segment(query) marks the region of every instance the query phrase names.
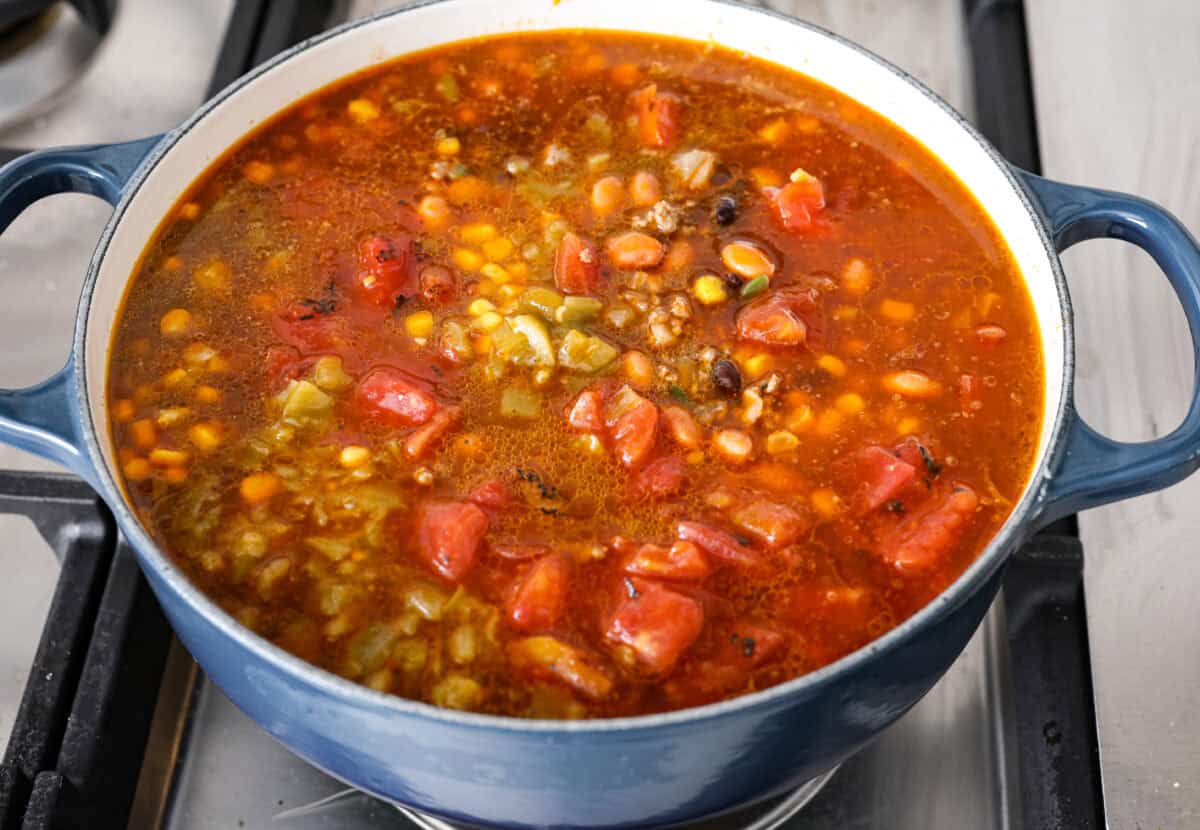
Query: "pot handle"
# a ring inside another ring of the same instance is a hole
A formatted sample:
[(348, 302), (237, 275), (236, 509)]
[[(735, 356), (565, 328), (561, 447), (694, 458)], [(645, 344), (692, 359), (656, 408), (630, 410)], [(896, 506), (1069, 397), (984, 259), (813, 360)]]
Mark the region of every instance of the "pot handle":
[(1190, 405), (1183, 423), (1166, 436), (1140, 443), (1119, 442), (1102, 435), (1082, 420), (1071, 400), (1066, 409), (1067, 424), (1057, 468), (1042, 484), (1036, 523), (1040, 526), (1065, 515), (1166, 487), (1185, 478), (1200, 467), (1200, 248), (1184, 226), (1167, 210), (1139, 197), (1093, 188), (1057, 182), (1014, 168), (1043, 215), (1059, 253), (1079, 242), (1096, 238), (1113, 238), (1130, 242), (1150, 254), (1169, 280), (1185, 312), (1193, 343), (1196, 376)]
[[(66, 192), (85, 193), (98, 196), (115, 207), (134, 172), (162, 137), (152, 137), (121, 143), (49, 149), (22, 155), (0, 169), (0, 233), (25, 209), (40, 198)], [(68, 357), (65, 365), (47, 380), (23, 389), (0, 389), (0, 440), (61, 464), (91, 482), (94, 477), (84, 452), (80, 425), (78, 391), (73, 357)]]

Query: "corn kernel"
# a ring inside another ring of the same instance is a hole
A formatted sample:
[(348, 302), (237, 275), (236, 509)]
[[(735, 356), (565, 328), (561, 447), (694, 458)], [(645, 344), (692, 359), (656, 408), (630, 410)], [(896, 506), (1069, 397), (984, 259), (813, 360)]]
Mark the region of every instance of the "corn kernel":
[(523, 281), (528, 277), (529, 271), (529, 267), (527, 263), (521, 262), (517, 262), (506, 267), (512, 277), (516, 280)]
[(728, 293), (722, 280), (715, 275), (707, 274), (699, 277), (693, 282), (692, 289), (693, 296), (704, 305), (716, 305), (728, 299)]
[(233, 367), (227, 358), (220, 354), (216, 354), (209, 359), (206, 365), (206, 369), (210, 372), (215, 373), (222, 373), (230, 370)]
[(473, 325), (483, 332), (491, 332), (497, 329), (503, 322), (503, 318), (497, 313), (493, 311), (489, 311), (478, 316), (474, 321)]
[(503, 267), (493, 262), (487, 262), (480, 269), (480, 274), (498, 285), (502, 285), (511, 281), (511, 276)]
[(370, 461), (370, 453), (369, 449), (363, 446), (355, 445), (348, 445), (342, 449), (339, 458), (340, 464), (344, 467), (353, 469), (362, 467)]
[(920, 420), (915, 417), (909, 416), (901, 419), (896, 426), (898, 435), (908, 435), (915, 434), (920, 428)]
[(540, 387), (545, 387), (553, 380), (554, 374), (552, 370), (545, 367), (540, 367), (534, 373), (532, 379), (535, 386)]
[(141, 481), (148, 477), (151, 473), (151, 465), (146, 459), (139, 457), (134, 457), (125, 462), (122, 468), (125, 477), (130, 481)]
[(465, 271), (472, 272), (477, 271), (484, 264), (485, 260), (481, 254), (470, 249), (458, 248), (453, 251), (451, 257), (452, 261), (456, 266)]
[(514, 300), (520, 296), (524, 290), (523, 286), (512, 284), (511, 283), (500, 286), (497, 292), (500, 298), (510, 301)]
[(872, 274), (870, 266), (863, 260), (859, 258), (849, 260), (843, 270), (841, 281), (842, 287), (849, 293), (855, 296), (863, 296), (870, 290), (872, 282)]
[(243, 168), (243, 173), (246, 179), (255, 184), (264, 185), (270, 181), (274, 174), (274, 168), (270, 163), (254, 160), (247, 163)]
[(500, 262), (509, 258), (513, 253), (515, 246), (513, 242), (507, 238), (503, 237), (499, 237), (484, 242), (481, 247), (485, 255), (491, 260), (495, 262)]
[(155, 420), (158, 427), (165, 429), (169, 429), (182, 423), (190, 417), (190, 410), (185, 407), (170, 407), (159, 410)]
[(762, 353), (751, 356), (743, 362), (743, 370), (748, 377), (753, 380), (761, 377), (771, 370), (774, 366), (774, 357), (768, 354)]
[(162, 335), (169, 337), (180, 337), (185, 336), (191, 331), (192, 321), (192, 315), (184, 308), (175, 308), (165, 313), (160, 321), (160, 331)]
[(183, 351), (182, 356), (185, 362), (194, 366), (204, 366), (217, 352), (210, 346), (202, 342), (193, 342), (186, 347)]
[(362, 98), (357, 98), (350, 101), (347, 106), (347, 111), (350, 117), (356, 122), (362, 124), (368, 122), (380, 116), (379, 108), (370, 100)]
[(436, 145), (436, 150), (437, 154), (445, 156), (453, 156), (458, 154), (461, 149), (461, 142), (457, 137), (449, 136), (439, 140)]
[(476, 354), (483, 355), (488, 354), (492, 348), (492, 339), (490, 335), (486, 334), (482, 334), (476, 338), (473, 345)]
[(821, 413), (817, 420), (817, 431), (819, 435), (828, 436), (834, 434), (838, 430), (842, 423), (844, 416), (837, 408), (830, 408)]
[(790, 130), (790, 126), (783, 118), (777, 118), (766, 125), (759, 130), (759, 136), (768, 143), (775, 145), (781, 144), (789, 138)]
[(826, 488), (822, 488), (812, 492), (810, 499), (814, 509), (818, 514), (825, 518), (831, 518), (839, 513), (841, 508), (840, 500), (833, 490)]
[(221, 442), (220, 428), (215, 424), (211, 423), (199, 423), (189, 428), (188, 435), (190, 442), (201, 451), (211, 451), (220, 446)]
[(116, 421), (121, 422), (127, 422), (133, 419), (135, 412), (135, 406), (132, 400), (128, 399), (120, 399), (114, 405), (113, 416)]
[(713, 449), (726, 460), (733, 463), (741, 463), (747, 461), (753, 453), (753, 441), (749, 434), (743, 431), (735, 429), (726, 429), (718, 431), (713, 439)]
[(180, 466), (187, 464), (190, 459), (190, 454), (185, 451), (160, 448), (156, 448), (149, 453), (149, 462), (155, 466), (167, 467)]
[(439, 196), (429, 195), (422, 198), (418, 204), (417, 211), (427, 228), (434, 230), (444, 229), (450, 220), (450, 207), (446, 200)]
[(833, 355), (826, 354), (817, 359), (817, 366), (833, 376), (839, 378), (844, 377), (847, 373), (847, 368), (844, 362), (839, 358)]
[(231, 271), (229, 267), (223, 260), (215, 258), (194, 270), (192, 274), (193, 283), (202, 291), (212, 294), (223, 294), (229, 291), (231, 276)]
[(476, 299), (470, 303), (467, 310), (469, 315), (473, 317), (478, 317), (484, 314), (495, 310), (495, 305), (489, 301), (484, 299)]
[(218, 403), (221, 399), (221, 391), (215, 387), (207, 385), (201, 385), (196, 388), (194, 392), (194, 396), (197, 402), (201, 403), (210, 404)]
[(462, 227), (460, 231), (460, 236), (466, 244), (478, 245), (497, 237), (497, 231), (494, 225), (489, 223), (474, 223)]
[(197, 203), (189, 201), (180, 207), (178, 214), (181, 219), (190, 221), (196, 219), (200, 213), (200, 207)]
[(131, 424), (129, 430), (129, 435), (132, 442), (137, 446), (143, 449), (151, 449), (157, 442), (157, 431), (153, 422), (148, 419), (140, 419)]
[(799, 440), (795, 434), (785, 430), (780, 430), (770, 433), (767, 438), (765, 446), (768, 454), (775, 455), (783, 454), (796, 449), (799, 445)]
[(187, 477), (187, 468), (180, 466), (168, 467), (163, 473), (163, 477), (168, 483), (175, 484), (179, 484), (185, 481)]
[(907, 322), (912, 320), (915, 315), (916, 311), (914, 304), (888, 298), (884, 300), (880, 303), (879, 310), (880, 314), (885, 318), (894, 322)]
[(770, 168), (760, 167), (751, 168), (750, 174), (755, 183), (759, 188), (772, 187), (777, 187), (783, 185), (783, 178), (778, 172)]
[(417, 338), (426, 338), (432, 333), (434, 322), (433, 316), (431, 312), (427, 310), (423, 310), (408, 315), (405, 319), (405, 328), (410, 337)]
[(846, 393), (836, 398), (835, 405), (838, 410), (847, 415), (857, 415), (862, 413), (865, 408), (865, 401), (861, 396), (855, 393)]
[(812, 427), (815, 420), (815, 414), (811, 405), (805, 403), (798, 406), (786, 417), (785, 424), (792, 433), (803, 432)]
[(164, 375), (162, 382), (165, 387), (170, 388), (186, 388), (191, 386), (195, 382), (190, 374), (183, 368), (177, 368)]
[(267, 501), (282, 490), (282, 484), (278, 477), (268, 472), (258, 472), (245, 477), (240, 484), (239, 488), (242, 499), (249, 504), (258, 504)]

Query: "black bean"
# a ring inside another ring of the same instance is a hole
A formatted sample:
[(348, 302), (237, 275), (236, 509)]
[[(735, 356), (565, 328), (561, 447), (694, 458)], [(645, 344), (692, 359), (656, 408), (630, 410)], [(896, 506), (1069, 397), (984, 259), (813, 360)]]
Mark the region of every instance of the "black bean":
[(718, 200), (715, 210), (715, 218), (718, 224), (725, 226), (732, 224), (737, 219), (738, 207), (736, 199), (732, 196), (728, 195), (722, 195)]
[(727, 272), (721, 276), (726, 287), (733, 295), (739, 295), (744, 281), (738, 274), (731, 272)]
[(738, 366), (728, 359), (720, 359), (713, 364), (712, 375), (713, 383), (719, 392), (728, 397), (736, 396), (742, 389), (742, 379)]

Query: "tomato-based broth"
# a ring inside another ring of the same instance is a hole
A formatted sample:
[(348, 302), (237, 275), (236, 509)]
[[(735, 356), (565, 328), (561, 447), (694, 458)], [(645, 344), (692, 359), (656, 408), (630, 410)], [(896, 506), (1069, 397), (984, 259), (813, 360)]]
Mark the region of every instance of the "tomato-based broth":
[(254, 631), (310, 662), (379, 690), (455, 708), (531, 717), (604, 717), (677, 709), (763, 689), (828, 664), (893, 628), (953, 582), (996, 533), (1025, 488), (1040, 435), (1044, 392), (1040, 339), (1030, 299), (1009, 251), (980, 206), (925, 148), (878, 115), (811, 79), (708, 44), (609, 33), (561, 32), (480, 39), (410, 56), (338, 83), (281, 113), (218, 161), (174, 208), (141, 258), (117, 325), (108, 379), (113, 434), (128, 495), (153, 536), (201, 589)]

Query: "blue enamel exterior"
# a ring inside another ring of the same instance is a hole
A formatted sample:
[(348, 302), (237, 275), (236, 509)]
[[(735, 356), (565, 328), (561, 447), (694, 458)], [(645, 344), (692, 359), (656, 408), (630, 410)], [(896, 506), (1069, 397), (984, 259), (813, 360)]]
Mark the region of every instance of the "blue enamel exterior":
[[(43, 197), (66, 192), (85, 193), (98, 196), (116, 207), (134, 171), (162, 136), (154, 136), (124, 143), (45, 150), (24, 155), (0, 169), (0, 233), (27, 207)], [(60, 370), (47, 380), (26, 389), (0, 391), (0, 441), (43, 456), (63, 465), (96, 486), (95, 469), (84, 453), (74, 360), (72, 355)]]
[[(118, 205), (92, 263), (81, 301), (72, 360), (48, 382), (24, 390), (0, 392), (0, 439), (58, 461), (91, 481), (111, 507), (177, 634), (207, 673), (242, 710), (287, 746), (322, 769), (365, 790), (436, 814), (476, 824), (512, 827), (643, 827), (669, 824), (717, 812), (778, 792), (830, 769), (872, 739), (921, 698), (959, 655), (996, 595), (1006, 558), (1036, 526), (1061, 514), (1162, 487), (1196, 468), (1200, 409), (1195, 401), (1183, 425), (1169, 436), (1147, 444), (1125, 445), (1100, 436), (1079, 420), (1069, 402), (1073, 370), (1069, 303), (1060, 269), (1055, 268), (1064, 310), (1066, 404), (1052, 417), (1051, 460), (986, 552), (933, 603), (883, 637), (829, 667), (768, 690), (724, 703), (656, 716), (570, 723), (511, 719), (447, 711), (375, 692), (314, 668), (244, 629), (194, 588), (161, 552), (131, 512), (103, 458), (87, 404), (84, 340), (98, 265), (132, 195), (175, 141), (217, 104), (212, 102), (163, 140), (35, 153), (0, 169), (0, 231), (29, 203), (47, 194), (67, 190), (97, 194)], [(1130, 240), (1153, 254), (1179, 293), (1195, 338), (1200, 331), (1200, 251), (1179, 224), (1162, 209), (1133, 197), (1059, 184), (1014, 170), (1011, 185), (1021, 181), (1032, 197), (1027, 209), (1043, 218), (1047, 258), (1081, 239), (1102, 235)], [(289, 59), (288, 52), (255, 73), (260, 74)], [(237, 93), (236, 84), (216, 100)], [(1005, 163), (988, 147), (997, 166)]]
[(1166, 436), (1145, 443), (1119, 443), (1100, 434), (1084, 422), (1071, 406), (1059, 470), (1046, 482), (1041, 522), (1171, 485), (1194, 472), (1200, 464), (1200, 328), (1200, 251), (1194, 238), (1176, 218), (1160, 206), (1134, 196), (1053, 181), (1019, 170), (1020, 179), (1035, 199), (1058, 253), (1088, 239), (1111, 238), (1131, 242), (1150, 254), (1168, 278), (1184, 310), (1193, 341), (1195, 378), (1191, 403), (1182, 424)]

